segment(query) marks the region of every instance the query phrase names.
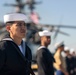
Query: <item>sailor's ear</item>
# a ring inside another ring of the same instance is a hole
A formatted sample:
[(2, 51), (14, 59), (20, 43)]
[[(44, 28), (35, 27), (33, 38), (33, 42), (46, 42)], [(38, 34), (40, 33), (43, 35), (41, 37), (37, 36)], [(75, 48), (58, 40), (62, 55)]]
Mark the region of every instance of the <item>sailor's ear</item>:
[(11, 26), (10, 25), (6, 25), (6, 29), (9, 33)]

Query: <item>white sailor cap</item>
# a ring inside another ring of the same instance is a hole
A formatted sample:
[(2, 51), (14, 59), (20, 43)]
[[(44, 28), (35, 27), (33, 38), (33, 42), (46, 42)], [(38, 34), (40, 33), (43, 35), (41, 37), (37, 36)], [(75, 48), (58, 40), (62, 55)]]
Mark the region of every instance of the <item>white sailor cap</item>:
[(65, 46), (64, 49), (64, 51), (69, 51), (70, 50), (69, 47)]
[(56, 49), (57, 48), (63, 46), (64, 46), (64, 42), (62, 41), (63, 42), (59, 42), (55, 44)]
[(4, 23), (6, 23), (12, 21), (25, 21), (26, 23), (27, 18), (25, 17), (27, 16), (21, 13), (11, 13), (9, 14), (4, 15)]
[(39, 36), (51, 36), (51, 32), (47, 30), (43, 30), (45, 31), (40, 31), (39, 34)]

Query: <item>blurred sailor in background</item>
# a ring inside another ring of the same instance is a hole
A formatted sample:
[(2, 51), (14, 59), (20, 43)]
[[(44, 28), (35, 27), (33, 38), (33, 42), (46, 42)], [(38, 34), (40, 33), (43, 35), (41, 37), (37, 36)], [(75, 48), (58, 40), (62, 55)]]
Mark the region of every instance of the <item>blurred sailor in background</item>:
[(73, 61), (74, 63), (74, 75), (76, 75), (76, 52), (74, 48), (71, 48), (70, 51), (70, 53), (74, 59)]
[(45, 31), (41, 31), (40, 30), (39, 35), (41, 38), (40, 37), (41, 41), (41, 46), (38, 48), (37, 53), (37, 57), (38, 71), (38, 75), (54, 75), (54, 69), (53, 65), (54, 59), (51, 53), (48, 48), (48, 46), (51, 42), (51, 32), (47, 30), (43, 30)]
[(74, 59), (72, 55), (70, 54), (70, 50), (67, 46), (66, 48), (65, 46), (64, 51), (66, 55), (65, 59), (66, 61), (66, 67), (69, 74), (70, 75), (74, 75)]
[(66, 63), (64, 57), (62, 57), (61, 52), (64, 51), (64, 42), (59, 42), (55, 44), (56, 50), (56, 54), (55, 52), (54, 57), (55, 61), (54, 66), (56, 70), (56, 75), (68, 75), (68, 74), (66, 70)]

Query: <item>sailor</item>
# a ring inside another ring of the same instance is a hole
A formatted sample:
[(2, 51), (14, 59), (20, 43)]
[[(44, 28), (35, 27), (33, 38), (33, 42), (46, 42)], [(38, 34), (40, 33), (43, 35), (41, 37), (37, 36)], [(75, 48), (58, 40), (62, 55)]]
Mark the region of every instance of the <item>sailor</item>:
[(48, 48), (48, 46), (51, 42), (51, 32), (47, 30), (43, 30), (45, 31), (40, 31), (39, 34), (41, 41), (40, 39), (41, 43), (41, 46), (38, 48), (36, 57), (37, 57), (38, 71), (38, 75), (54, 75), (54, 70), (53, 65), (54, 59), (51, 53)]
[(66, 67), (67, 71), (69, 74), (70, 75), (75, 75), (74, 72), (74, 67), (75, 67), (74, 63), (74, 59), (72, 55), (70, 53), (70, 48), (68, 47), (64, 47), (64, 51), (66, 55), (65, 59), (66, 63)]
[(61, 54), (64, 49), (64, 42), (62, 41), (63, 42), (59, 42), (55, 44), (56, 51), (54, 55), (54, 57), (55, 61), (54, 66), (56, 70), (56, 75), (68, 75), (68, 72), (66, 70), (66, 63), (64, 58)]
[(74, 64), (74, 75), (76, 75), (76, 52), (74, 48), (71, 48), (70, 51), (70, 53), (74, 59), (73, 64), (74, 62), (73, 66)]
[[(22, 39), (25, 37), (26, 37), (26, 22), (27, 18), (26, 15), (25, 15), (21, 13), (12, 13), (4, 15), (4, 22), (6, 25), (6, 29), (9, 34), (10, 35), (5, 36), (0, 42), (0, 75), (30, 75), (31, 69), (31, 64), (32, 56), (31, 51), (29, 47), (27, 45)], [(33, 71), (32, 72), (33, 74)]]

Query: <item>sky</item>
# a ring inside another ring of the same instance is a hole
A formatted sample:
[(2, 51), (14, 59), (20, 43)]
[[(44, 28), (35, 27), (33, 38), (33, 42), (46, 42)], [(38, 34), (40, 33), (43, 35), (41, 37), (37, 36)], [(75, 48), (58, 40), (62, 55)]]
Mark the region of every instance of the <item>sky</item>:
[[(36, 9), (35, 10), (39, 15), (41, 19), (40, 19), (39, 23), (45, 24), (49, 24), (52, 25), (50, 24), (60, 25), (58, 24), (65, 25), (76, 26), (76, 0), (35, 0), (38, 1), (42, 1), (42, 4), (36, 5)], [(65, 45), (69, 47), (69, 48), (73, 48), (76, 49), (76, 29), (61, 28), (60, 29), (60, 30), (69, 34), (70, 36), (69, 37), (61, 34), (58, 34), (57, 39), (56, 37), (56, 42), (64, 41)], [(13, 7), (5, 7), (4, 4), (7, 3), (15, 3), (15, 0), (1, 0), (0, 5), (0, 21), (3, 21), (3, 15), (5, 15), (7, 13), (15, 11), (15, 8)], [(53, 47), (53, 45), (52, 43), (49, 47), (49, 48)], [(27, 10), (29, 9), (24, 9)], [(52, 42), (53, 44), (53, 39)], [(23, 0), (25, 1), (27, 0)]]

